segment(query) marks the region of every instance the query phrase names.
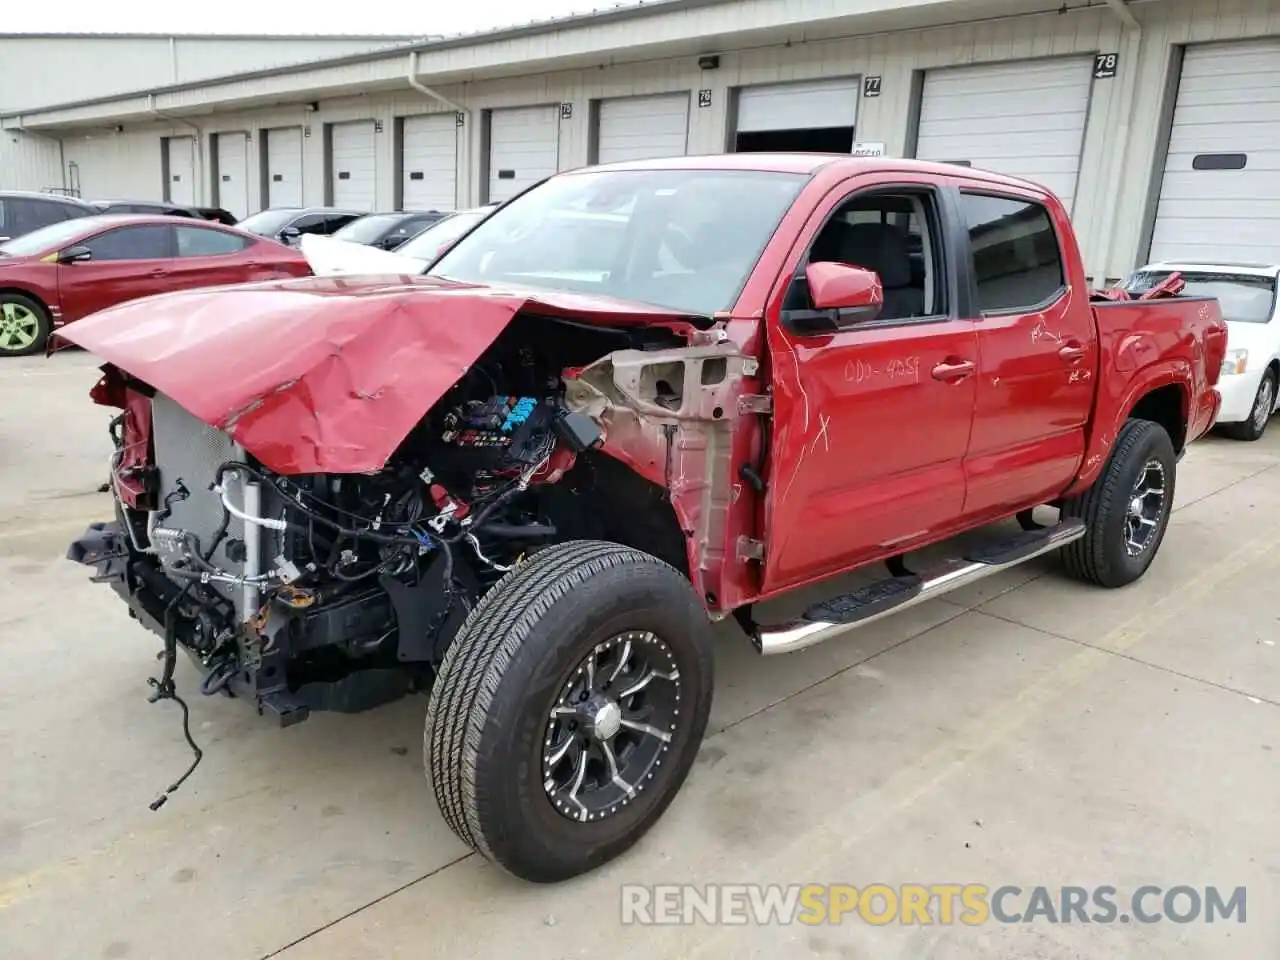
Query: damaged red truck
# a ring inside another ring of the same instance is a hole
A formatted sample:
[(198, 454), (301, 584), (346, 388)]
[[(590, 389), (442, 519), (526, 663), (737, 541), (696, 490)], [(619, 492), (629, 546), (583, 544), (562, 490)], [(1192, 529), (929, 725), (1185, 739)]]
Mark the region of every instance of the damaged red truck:
[[(1215, 300), (1174, 296), (1142, 302), (1092, 302), (1076, 241), (1061, 202), (1035, 184), (954, 166), (897, 160), (750, 154), (620, 164), (557, 174), (507, 203), (418, 277), (310, 278), (173, 294), (103, 311), (63, 334), (106, 361), (93, 398), (121, 411), (113, 422), (116, 520), (93, 525), (68, 551), (122, 595), (132, 615), (165, 639), (165, 669), (153, 697), (174, 696), (174, 654), (185, 650), (199, 670), (201, 691), (243, 698), (289, 724), (313, 710), (359, 711), (415, 690), (429, 691), (423, 756), (445, 819), (462, 840), (514, 874), (537, 882), (566, 879), (617, 857), (654, 825), (685, 780), (706, 728), (712, 693), (712, 623), (733, 616), (763, 655), (793, 651), (1054, 549), (1069, 574), (1108, 588), (1142, 577), (1166, 534), (1180, 453), (1214, 423), (1227, 334)], [(888, 568), (882, 580), (817, 604), (791, 623), (759, 623), (754, 604), (873, 563)], [(919, 567), (915, 551), (975, 531), (939, 565)], [(1057, 510), (1048, 526), (1031, 518), (1040, 506)]]

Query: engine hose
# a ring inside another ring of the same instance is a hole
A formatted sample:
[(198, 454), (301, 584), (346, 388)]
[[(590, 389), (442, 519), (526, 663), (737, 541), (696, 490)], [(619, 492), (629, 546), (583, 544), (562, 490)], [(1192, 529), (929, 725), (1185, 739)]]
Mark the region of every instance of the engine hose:
[(237, 671), (237, 666), (233, 659), (229, 658), (219, 662), (200, 683), (200, 691), (203, 695), (210, 696), (215, 694), (227, 687)]
[[(294, 499), (285, 498), (284, 502), (289, 509), (296, 510), (314, 521), (325, 525), (343, 535), (356, 538), (361, 538), (380, 543), (402, 545), (416, 545), (421, 542), (415, 537), (394, 536), (367, 530), (348, 528)], [(220, 465), (215, 474), (215, 486), (221, 486), (226, 472), (241, 470), (276, 490), (276, 485), (271, 478), (245, 463), (236, 461), (227, 461)], [(306, 526), (291, 521), (284, 521), (286, 528), (304, 534), (308, 531)]]
[(447, 542), (457, 543), (464, 539), (468, 534), (473, 534), (483, 527), (487, 518), (496, 510), (522, 491), (518, 485), (511, 485), (481, 510), (467, 527), (457, 534), (449, 538), (444, 538)]

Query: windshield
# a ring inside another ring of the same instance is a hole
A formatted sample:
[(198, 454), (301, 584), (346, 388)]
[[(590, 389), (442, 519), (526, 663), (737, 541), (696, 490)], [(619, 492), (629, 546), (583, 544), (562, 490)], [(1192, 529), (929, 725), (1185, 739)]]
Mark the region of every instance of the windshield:
[(445, 246), (455, 241), (468, 230), (487, 216), (489, 211), (465, 211), (447, 217), (428, 227), (394, 250), (398, 254), (428, 261), (433, 260)]
[(58, 248), (85, 233), (89, 226), (96, 222), (96, 218), (77, 218), (51, 224), (8, 241), (0, 245), (0, 254), (8, 256), (29, 256)]
[[(1185, 281), (1184, 296), (1215, 297), (1219, 302), (1222, 315), (1228, 322), (1267, 323), (1272, 317), (1276, 299), (1276, 280), (1272, 277), (1222, 272), (1213, 273), (1178, 271)], [(1138, 271), (1124, 286), (1129, 293), (1143, 292), (1168, 278), (1173, 271)]]
[(295, 209), (268, 209), (252, 215), (239, 222), (238, 227), (244, 230), (260, 236), (273, 237), (298, 215), (299, 210)]
[(393, 228), (404, 219), (400, 214), (365, 216), (353, 221), (332, 234), (334, 238), (360, 243), (371, 243), (379, 239), (388, 231)]
[(749, 274), (780, 221), (809, 177), (805, 175), (765, 171), (684, 170), (638, 170), (634, 171), (594, 171), (555, 177), (503, 206), (435, 263), (429, 273), (455, 280), (492, 284), (505, 282), (540, 288), (597, 294), (644, 302), (700, 317), (733, 307)]

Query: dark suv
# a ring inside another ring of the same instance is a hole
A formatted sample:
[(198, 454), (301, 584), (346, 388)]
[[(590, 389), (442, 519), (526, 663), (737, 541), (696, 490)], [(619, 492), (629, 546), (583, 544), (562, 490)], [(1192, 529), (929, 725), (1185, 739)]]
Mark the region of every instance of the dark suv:
[(115, 199), (90, 201), (101, 213), (114, 214), (126, 214), (133, 213), (166, 215), (207, 220), (234, 227), (237, 223), (237, 218), (229, 212), (220, 208), (191, 206), (154, 201), (124, 200)]
[(22, 191), (2, 191), (0, 195), (0, 242), (18, 237), (54, 223), (76, 218), (99, 214), (99, 210), (91, 204), (74, 198), (42, 193)]
[(327, 207), (289, 208), (267, 208), (246, 218), (237, 225), (240, 229), (294, 246), (302, 234), (332, 235), (351, 222), (368, 215), (366, 212)]

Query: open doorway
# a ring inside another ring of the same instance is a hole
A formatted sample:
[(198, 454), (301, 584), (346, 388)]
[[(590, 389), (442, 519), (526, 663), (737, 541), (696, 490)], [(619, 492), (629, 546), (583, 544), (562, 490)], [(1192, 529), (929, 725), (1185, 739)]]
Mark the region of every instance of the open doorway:
[(817, 152), (849, 155), (853, 149), (860, 89), (858, 77), (837, 77), (748, 86), (736, 90), (732, 111), (733, 133), (729, 145), (734, 152)]
[(781, 130), (764, 130), (736, 133), (734, 147), (734, 152), (798, 152), (851, 153), (854, 141), (854, 127), (836, 127)]

